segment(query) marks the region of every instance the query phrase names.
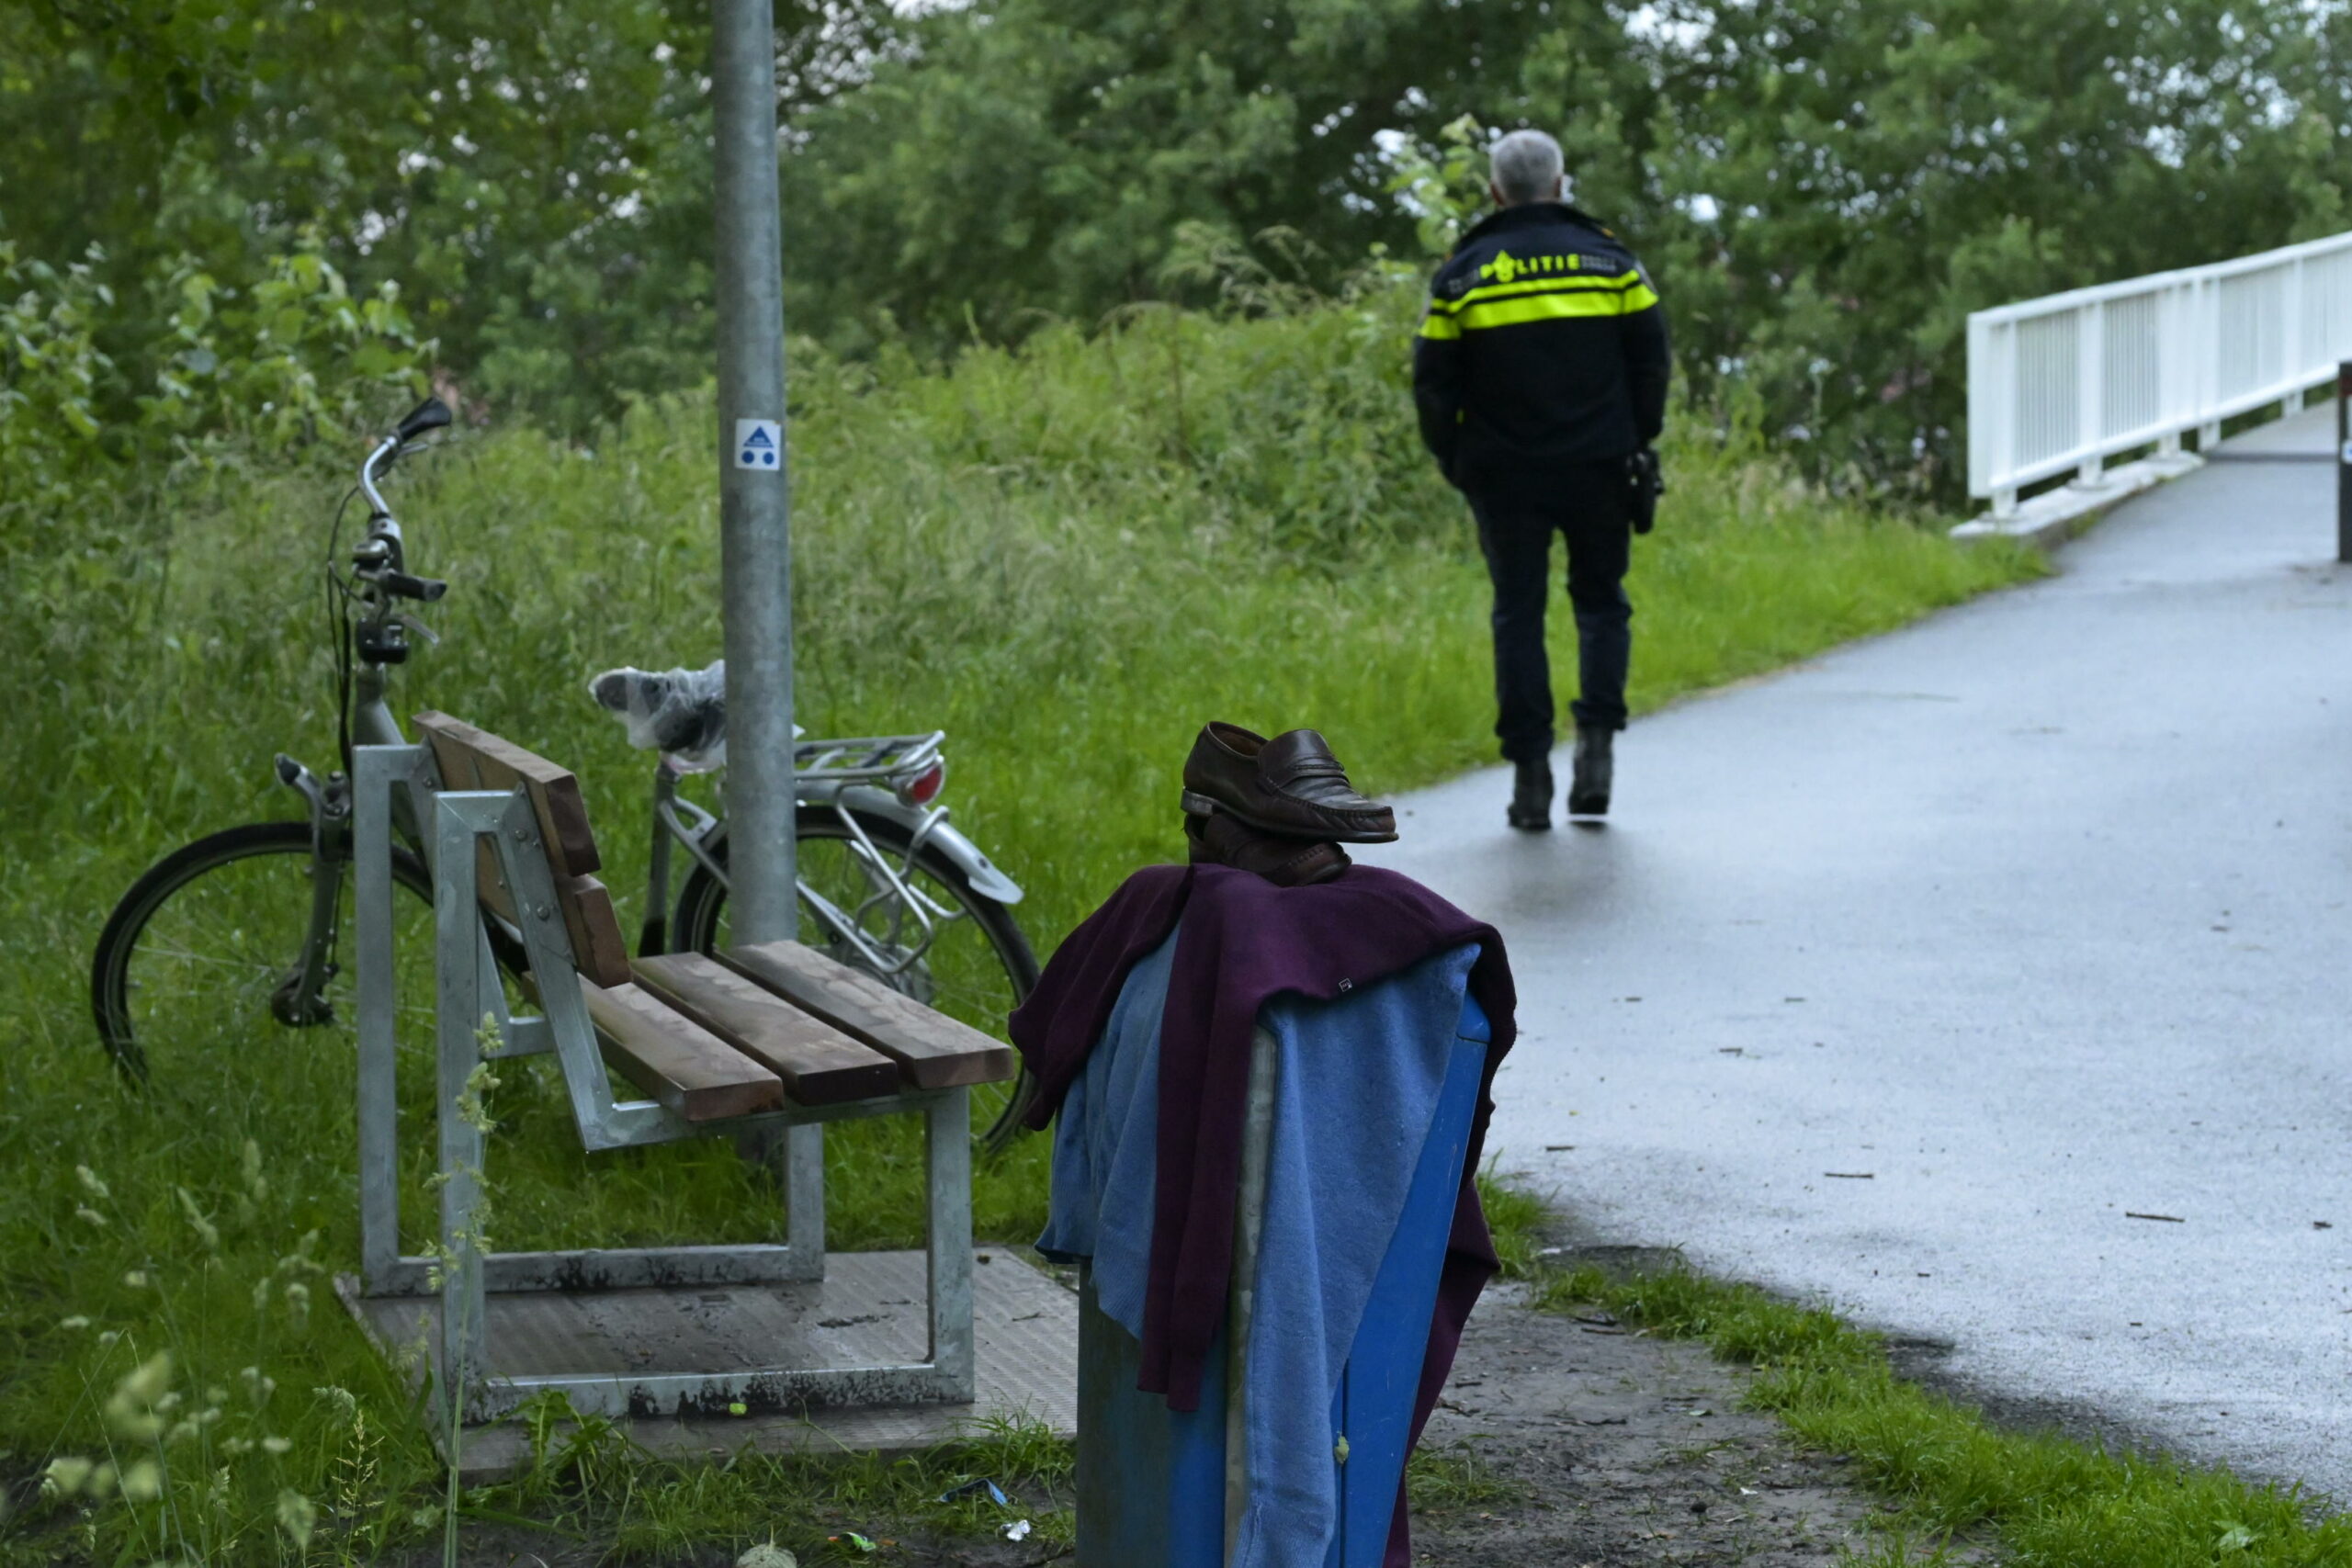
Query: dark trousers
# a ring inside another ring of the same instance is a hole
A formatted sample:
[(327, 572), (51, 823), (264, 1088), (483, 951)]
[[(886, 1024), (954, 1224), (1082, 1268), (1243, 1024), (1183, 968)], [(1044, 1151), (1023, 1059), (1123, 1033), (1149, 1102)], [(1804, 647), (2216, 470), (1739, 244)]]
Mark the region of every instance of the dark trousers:
[(1498, 715), (1496, 729), (1506, 760), (1543, 759), (1554, 746), (1555, 714), (1544, 632), (1551, 541), (1555, 533), (1565, 537), (1567, 558), (1567, 588), (1578, 632), (1580, 696), (1571, 706), (1577, 726), (1619, 729), (1625, 723), (1624, 692), (1630, 661), (1632, 607), (1622, 585), (1630, 558), (1631, 525), (1619, 465), (1563, 468), (1554, 487), (1540, 494), (1487, 492), (1469, 496), (1494, 591), (1492, 624)]

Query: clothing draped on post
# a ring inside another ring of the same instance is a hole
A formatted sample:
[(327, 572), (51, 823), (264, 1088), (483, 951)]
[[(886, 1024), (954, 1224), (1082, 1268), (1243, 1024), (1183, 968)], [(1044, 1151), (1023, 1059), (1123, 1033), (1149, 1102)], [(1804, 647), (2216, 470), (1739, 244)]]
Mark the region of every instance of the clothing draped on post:
[[(1455, 1043), (1466, 993), (1492, 1029), (1412, 1414), (1416, 1440), (1445, 1379), (1472, 1305), (1498, 1266), (1474, 1183), (1497, 1066), (1513, 1040), (1513, 989), (1500, 936), (1413, 881), (1388, 871), (1354, 865), (1331, 881), (1289, 888), (1221, 864), (1151, 867), (1136, 873), (1062, 945), (1012, 1026), (1039, 1089), (1028, 1122), (1042, 1128), (1059, 1111), (1053, 1224), (1040, 1246), (1092, 1259), (1099, 1303), (1141, 1341), (1141, 1386), (1180, 1412), (1199, 1408), (1204, 1370), (1229, 1304), (1245, 1101), (1253, 1039), (1262, 1025), (1273, 1033), (1288, 1081), (1278, 1093), (1352, 1105), (1384, 1147), (1358, 1152), (1396, 1170), (1351, 1196), (1323, 1179), (1348, 1167), (1342, 1150), (1323, 1150), (1321, 1177), (1303, 1102), (1277, 1119), (1273, 1158), (1289, 1192), (1278, 1201), (1270, 1183), (1265, 1246), (1294, 1252), (1326, 1246), (1303, 1289), (1279, 1297), (1283, 1322), (1265, 1365), (1292, 1377), (1335, 1375), (1363, 1310), (1357, 1277), (1385, 1252), (1387, 1230), (1370, 1249), (1347, 1235), (1350, 1213), (1376, 1228), (1371, 1211), (1397, 1201), (1419, 1154), (1397, 1128), (1428, 1124), (1438, 1066)], [(1241, 1534), (1251, 1562), (1285, 1562), (1280, 1506), (1253, 1511)], [(1307, 1506), (1330, 1485), (1327, 1459), (1320, 1478), (1284, 1465), (1252, 1487)], [(1148, 1182), (1149, 1235), (1111, 1235), (1092, 1216), (1141, 1206)], [(1400, 1487), (1387, 1561), (1401, 1565), (1408, 1547)], [(1289, 1416), (1324, 1421), (1330, 1390)], [(1318, 1224), (1298, 1204), (1330, 1210)]]

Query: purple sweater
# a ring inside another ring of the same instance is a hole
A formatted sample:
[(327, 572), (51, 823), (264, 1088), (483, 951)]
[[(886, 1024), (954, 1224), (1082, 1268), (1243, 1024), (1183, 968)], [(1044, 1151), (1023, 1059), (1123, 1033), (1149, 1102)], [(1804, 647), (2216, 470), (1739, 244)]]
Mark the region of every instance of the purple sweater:
[[(1491, 1108), (1492, 1075), (1515, 1037), (1513, 987), (1500, 935), (1410, 879), (1384, 869), (1354, 865), (1330, 883), (1286, 888), (1231, 867), (1153, 866), (1136, 872), (1052, 956), (1034, 993), (1011, 1018), (1012, 1033), (1040, 1089), (1027, 1124), (1046, 1126), (1104, 1029), (1129, 970), (1182, 922), (1162, 1021), (1155, 1204), (1139, 1387), (1165, 1394), (1171, 1409), (1197, 1409), (1205, 1353), (1227, 1312), (1250, 1045), (1261, 1005), (1283, 993), (1329, 1000), (1470, 942), (1481, 948), (1468, 983), (1493, 1030), (1412, 1423), (1415, 1440), (1442, 1387), (1470, 1310), (1498, 1265), (1474, 1183)], [(1401, 1561), (1402, 1506), (1390, 1561)]]

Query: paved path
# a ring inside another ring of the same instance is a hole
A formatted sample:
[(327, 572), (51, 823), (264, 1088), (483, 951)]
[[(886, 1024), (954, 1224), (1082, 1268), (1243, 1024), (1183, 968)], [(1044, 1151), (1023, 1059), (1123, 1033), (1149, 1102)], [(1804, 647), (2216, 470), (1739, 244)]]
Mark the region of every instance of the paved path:
[[(2333, 567), (2334, 471), (2323, 464), (2218, 463), (2121, 508), (2062, 555), (2063, 574), (1641, 721), (1621, 741), (1617, 812), (1605, 829), (1521, 838), (1501, 827), (1508, 776), (1492, 770), (1406, 799), (1403, 842), (1373, 857), (1419, 876), (1504, 930), (1521, 978), (1523, 1040), (1500, 1081), (1497, 1142), (1508, 1168), (1528, 1172), (1616, 1242), (1683, 1246), (1701, 1267), (1817, 1296), (1894, 1333), (1952, 1341), (1948, 1373), (2001, 1396), (2083, 1406), (2182, 1450), (2352, 1497), (2352, 568)], [(2233, 445), (2324, 450), (2334, 412), (2324, 408)]]

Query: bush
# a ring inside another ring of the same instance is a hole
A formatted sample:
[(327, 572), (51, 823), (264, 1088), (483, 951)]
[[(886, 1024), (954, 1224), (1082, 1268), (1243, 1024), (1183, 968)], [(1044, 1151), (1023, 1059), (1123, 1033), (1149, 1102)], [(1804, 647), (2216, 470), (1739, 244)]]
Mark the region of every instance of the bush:
[[(356, 299), (314, 243), (271, 260), (266, 276), (248, 291), (231, 291), (183, 257), (144, 280), (156, 309), (126, 313), (101, 275), (101, 253), (62, 269), (19, 257), (11, 243), (0, 237), (0, 573), (17, 617), (45, 626), (56, 608), (119, 583), (120, 563), (154, 538), (138, 521), (175, 490), (223, 467), (284, 466), (330, 444), (340, 453), (355, 434), (422, 390), (432, 344), (419, 341), (390, 284)], [(107, 347), (128, 321), (158, 322), (152, 339)], [(121, 365), (149, 367), (153, 380), (134, 385)]]

